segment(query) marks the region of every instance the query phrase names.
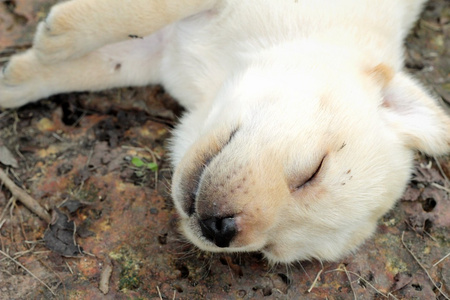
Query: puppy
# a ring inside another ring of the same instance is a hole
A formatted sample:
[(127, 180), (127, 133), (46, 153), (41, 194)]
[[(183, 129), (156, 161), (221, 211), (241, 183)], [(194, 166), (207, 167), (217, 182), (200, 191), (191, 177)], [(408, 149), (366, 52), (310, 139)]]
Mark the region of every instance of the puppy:
[(403, 71), (403, 40), (421, 11), (425, 0), (319, 0), (315, 1), (295, 0), (185, 0), (72, 0), (54, 6), (46, 20), (39, 24), (32, 49), (12, 57), (0, 78), (0, 106), (4, 108), (16, 107), (58, 93), (87, 90), (91, 91), (121, 86), (135, 86), (161, 83), (187, 109), (174, 134), (171, 145), (173, 168), (173, 198), (180, 217), (181, 230), (189, 240), (201, 249), (216, 252), (262, 251), (271, 262), (289, 262), (306, 259), (336, 260), (352, 251), (374, 232), (377, 221), (401, 197), (409, 178), (415, 150), (431, 155), (442, 155), (450, 152), (450, 120), (423, 87)]

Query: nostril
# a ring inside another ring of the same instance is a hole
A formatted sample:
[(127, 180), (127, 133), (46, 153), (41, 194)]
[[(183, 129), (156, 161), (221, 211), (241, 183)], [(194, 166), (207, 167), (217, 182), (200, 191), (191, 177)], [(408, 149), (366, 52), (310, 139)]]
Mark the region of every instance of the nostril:
[(200, 220), (200, 226), (204, 237), (213, 242), (219, 247), (223, 248), (228, 247), (231, 241), (237, 232), (236, 227), (236, 223), (234, 217), (226, 217), (224, 218), (218, 217), (205, 218), (207, 219)]

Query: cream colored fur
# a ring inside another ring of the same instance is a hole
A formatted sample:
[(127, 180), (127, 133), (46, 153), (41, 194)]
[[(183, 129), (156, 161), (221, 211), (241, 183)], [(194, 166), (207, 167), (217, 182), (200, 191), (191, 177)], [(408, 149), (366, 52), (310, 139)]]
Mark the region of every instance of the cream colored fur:
[[(420, 85), (403, 71), (403, 40), (420, 12), (424, 0), (319, 0), (315, 1), (295, 0), (215, 0), (73, 0), (55, 6), (44, 23), (39, 24), (33, 48), (12, 58), (0, 78), (0, 107), (16, 107), (56, 93), (85, 90), (96, 90), (120, 86), (160, 83), (186, 107), (187, 111), (174, 133), (171, 146), (174, 173), (173, 198), (180, 217), (180, 226), (186, 237), (201, 249), (212, 251), (262, 251), (270, 261), (285, 262), (313, 258), (335, 260), (352, 251), (374, 232), (378, 220), (400, 198), (409, 179), (414, 151), (422, 151), (430, 155), (440, 155), (450, 152), (450, 119)], [(203, 236), (198, 220), (213, 216), (234, 216), (238, 232), (228, 247), (220, 248)], [(322, 162), (322, 166), (314, 178), (308, 180)]]

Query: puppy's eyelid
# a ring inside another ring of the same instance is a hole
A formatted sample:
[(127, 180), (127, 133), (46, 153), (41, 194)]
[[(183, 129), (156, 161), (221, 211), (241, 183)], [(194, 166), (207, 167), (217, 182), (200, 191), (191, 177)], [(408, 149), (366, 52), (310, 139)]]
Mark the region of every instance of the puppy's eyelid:
[(293, 192), (298, 190), (305, 186), (307, 184), (312, 182), (317, 176), (320, 172), (322, 168), (326, 155), (325, 155), (320, 162), (318, 166), (314, 172), (313, 172), (311, 176), (300, 184), (294, 187), (296, 188), (292, 189)]

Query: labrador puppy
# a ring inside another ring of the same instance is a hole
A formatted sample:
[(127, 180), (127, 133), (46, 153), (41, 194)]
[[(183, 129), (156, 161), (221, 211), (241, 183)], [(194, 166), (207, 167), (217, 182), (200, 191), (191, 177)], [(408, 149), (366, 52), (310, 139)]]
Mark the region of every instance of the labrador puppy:
[(0, 107), (13, 108), (58, 93), (77, 91), (92, 91), (122, 86), (161, 84), (187, 109), (174, 133), (170, 147), (173, 167), (173, 199), (180, 218), (180, 229), (190, 241), (203, 250), (218, 252), (262, 251), (270, 262), (289, 262), (306, 259), (336, 260), (351, 252), (374, 232), (378, 219), (390, 209), (401, 196), (409, 179), (415, 150), (431, 155), (442, 155), (450, 152), (450, 119), (421, 85), (403, 70), (403, 40), (420, 13), (425, 0), (278, 0), (71, 0), (54, 6), (45, 21), (39, 24), (32, 48), (11, 58), (0, 76)]

